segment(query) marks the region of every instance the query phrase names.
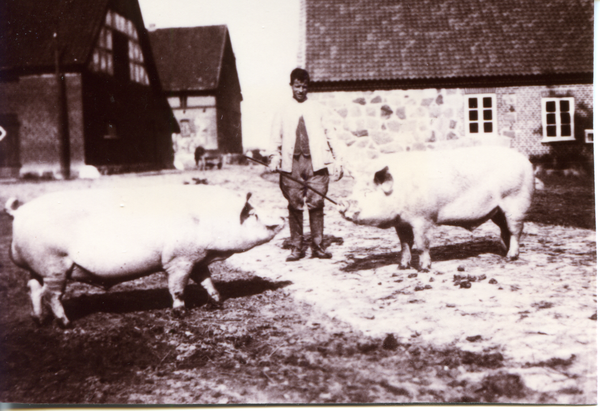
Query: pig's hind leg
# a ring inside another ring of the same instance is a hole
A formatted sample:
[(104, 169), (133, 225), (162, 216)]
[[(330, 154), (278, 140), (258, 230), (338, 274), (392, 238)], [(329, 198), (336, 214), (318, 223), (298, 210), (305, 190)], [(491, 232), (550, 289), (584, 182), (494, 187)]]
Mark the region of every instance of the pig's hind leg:
[(412, 228), (408, 225), (399, 225), (395, 227), (401, 246), (401, 258), (400, 263), (398, 267), (400, 269), (409, 269), (411, 264), (412, 255), (411, 254), (411, 249), (414, 241), (414, 237)]
[(490, 219), (501, 229), (501, 239), (506, 251), (508, 251), (510, 244), (510, 240), (511, 234), (507, 224), (506, 217), (503, 211), (498, 208), (496, 214)]
[[(70, 322), (67, 318), (61, 301), (66, 288), (67, 279), (74, 266), (73, 262), (66, 258), (57, 258), (52, 261), (47, 262), (46, 272), (41, 275), (43, 279), (43, 286), (38, 289), (39, 281), (37, 284), (30, 282), (29, 284), (32, 291), (32, 304), (38, 303), (42, 306), (44, 301), (47, 303), (58, 322), (61, 327), (65, 328), (69, 326)], [(37, 302), (34, 303), (34, 295)]]
[(514, 201), (500, 207), (500, 209), (491, 220), (501, 228), (501, 237), (504, 244), (507, 249), (506, 257), (512, 260), (516, 260), (519, 255), (519, 242), (522, 232), (524, 224), (523, 222), (526, 214), (526, 208), (520, 206), (520, 202)]
[(31, 300), (32, 306), (32, 313), (31, 315), (33, 319), (38, 325), (42, 325), (47, 317), (47, 314), (44, 309), (43, 298), (43, 287), (36, 275), (32, 274), (31, 278), (28, 282), (29, 294)]

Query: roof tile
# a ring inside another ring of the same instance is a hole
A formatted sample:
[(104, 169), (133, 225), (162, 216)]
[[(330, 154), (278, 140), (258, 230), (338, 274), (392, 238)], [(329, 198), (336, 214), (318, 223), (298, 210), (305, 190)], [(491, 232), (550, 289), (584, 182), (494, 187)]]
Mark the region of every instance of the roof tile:
[(193, 91), (213, 90), (218, 87), (219, 76), (224, 56), (225, 44), (228, 37), (227, 26), (223, 25), (194, 27), (158, 29), (149, 33), (152, 47), (162, 85), (165, 90), (172, 91)]
[(473, 76), (495, 76), (536, 74), (593, 73), (593, 2), (588, 0), (381, 0), (375, 5), (371, 0), (305, 0), (307, 17), (306, 60), (313, 81), (332, 81), (443, 78)]

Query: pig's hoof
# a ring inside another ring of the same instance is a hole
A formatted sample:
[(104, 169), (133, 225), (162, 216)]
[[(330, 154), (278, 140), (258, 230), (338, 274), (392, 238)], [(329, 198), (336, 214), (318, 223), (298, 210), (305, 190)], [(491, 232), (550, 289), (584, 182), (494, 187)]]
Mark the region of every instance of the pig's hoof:
[(411, 268), (410, 263), (402, 263), (402, 262), (398, 265), (398, 269), (402, 270), (409, 269)]

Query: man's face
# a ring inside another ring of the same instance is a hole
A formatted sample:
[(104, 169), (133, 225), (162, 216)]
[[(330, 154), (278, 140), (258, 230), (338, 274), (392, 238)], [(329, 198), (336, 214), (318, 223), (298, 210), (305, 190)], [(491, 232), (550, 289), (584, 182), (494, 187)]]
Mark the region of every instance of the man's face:
[(299, 102), (303, 102), (308, 99), (307, 98), (308, 81), (303, 81), (295, 78), (291, 86), (292, 88), (293, 94), (293, 98), (295, 99)]

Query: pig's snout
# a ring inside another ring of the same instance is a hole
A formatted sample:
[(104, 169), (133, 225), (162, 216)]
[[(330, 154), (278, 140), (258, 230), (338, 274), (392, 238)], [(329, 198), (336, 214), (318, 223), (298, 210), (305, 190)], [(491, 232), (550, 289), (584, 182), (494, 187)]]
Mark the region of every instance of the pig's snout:
[(338, 210), (345, 219), (351, 221), (356, 221), (360, 213), (355, 200), (341, 200), (338, 206)]

